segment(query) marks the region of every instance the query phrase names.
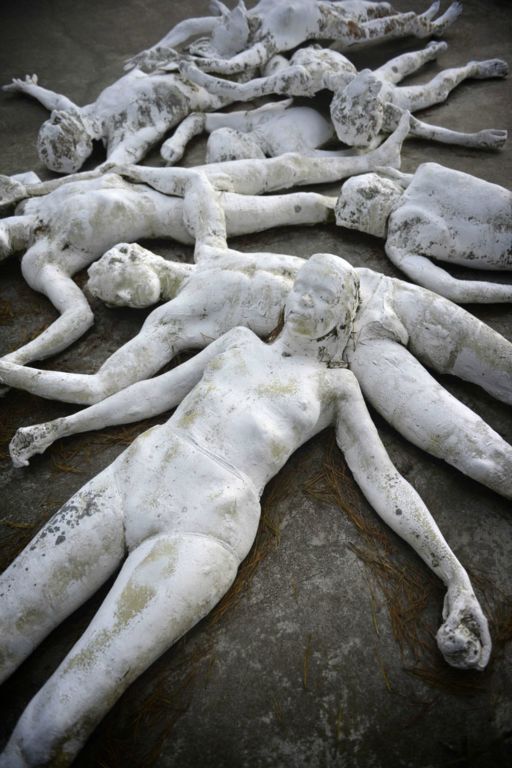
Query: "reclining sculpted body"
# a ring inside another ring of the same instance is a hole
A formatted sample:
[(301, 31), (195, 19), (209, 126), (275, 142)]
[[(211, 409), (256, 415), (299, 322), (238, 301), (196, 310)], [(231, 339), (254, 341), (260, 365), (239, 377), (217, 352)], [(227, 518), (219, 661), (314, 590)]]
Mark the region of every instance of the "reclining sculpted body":
[[(277, 57), (271, 74), (242, 83), (229, 81), (207, 74), (206, 70), (214, 67), (215, 61), (196, 62), (182, 61), (179, 66), (183, 75), (220, 98), (244, 101), (274, 93), (295, 96), (312, 96), (324, 89), (334, 92), (330, 107), (331, 118), (338, 138), (348, 146), (365, 147), (374, 146), (380, 133), (394, 130), (405, 111), (414, 112), (445, 101), (452, 90), (467, 78), (481, 79), (503, 77), (508, 73), (508, 64), (502, 60), (472, 61), (464, 66), (441, 71), (429, 82), (423, 85), (401, 86), (396, 85), (447, 48), (446, 42), (431, 42), (425, 49), (396, 57), (374, 71), (363, 70), (359, 73), (349, 60), (339, 52), (314, 46), (298, 49), (288, 61), (282, 57)], [(490, 129), (472, 133), (457, 132), (410, 117), (410, 136), (470, 147), (497, 148), (502, 147), (507, 137), (507, 131)], [(163, 146), (172, 146), (172, 137)]]
[[(183, 220), (183, 201), (172, 195), (183, 194), (184, 185), (195, 173), (189, 169), (168, 168), (161, 191), (144, 182), (132, 184), (112, 173), (79, 181), (63, 179), (56, 190), (53, 180), (34, 186), (34, 193), (39, 195), (48, 188), (53, 190), (50, 194), (28, 199), (17, 208), (15, 216), (0, 220), (0, 256), (4, 257), (27, 248), (22, 260), (23, 274), (30, 286), (47, 296), (62, 316), (36, 339), (5, 358), (19, 364), (46, 357), (62, 350), (82, 335), (93, 322), (92, 313), (84, 295), (71, 277), (90, 264), (111, 246), (121, 241), (160, 237), (172, 238), (190, 244), (194, 240)], [(205, 175), (235, 190), (225, 194), (230, 235), (259, 231), (274, 226), (323, 222), (329, 217), (334, 201), (312, 193), (296, 193), (298, 197), (284, 195), (283, 199), (249, 196), (302, 185), (334, 181), (355, 173), (362, 173), (384, 164), (399, 165), (401, 143), (408, 130), (406, 118), (392, 137), (378, 149), (363, 156), (331, 158), (309, 158), (291, 154), (268, 160), (248, 160), (202, 166)], [(23, 195), (23, 185), (18, 184), (13, 191)], [(148, 181), (152, 181), (154, 169), (148, 168)], [(141, 294), (149, 289), (141, 285)]]
[(139, 66), (149, 71), (172, 65), (176, 58), (175, 46), (180, 46), (197, 34), (209, 35), (188, 45), (187, 50), (202, 57), (218, 57), (213, 71), (228, 74), (234, 74), (265, 65), (274, 54), (294, 49), (308, 40), (335, 40), (341, 48), (373, 41), (404, 37), (411, 35), (421, 38), (440, 34), (455, 21), (463, 8), (459, 2), (452, 3), (443, 15), (435, 19), (440, 3), (435, 1), (422, 15), (413, 12), (399, 13), (388, 3), (351, 1), (347, 2), (333, 2), (321, 0), (262, 0), (247, 12), (242, 1), (231, 11), (220, 3), (214, 3), (220, 9), (220, 16), (185, 20), (176, 26), (155, 45), (132, 58), (127, 67)]
[[(186, 199), (190, 223), (197, 236), (196, 249), (197, 266), (184, 275), (182, 265), (174, 265), (135, 246), (117, 246), (91, 269), (90, 289), (110, 303), (125, 304), (138, 297), (139, 285), (144, 280), (165, 296), (178, 296), (151, 313), (139, 335), (115, 353), (94, 376), (37, 370), (0, 362), (0, 380), (38, 395), (78, 403), (99, 403), (74, 415), (45, 424), (19, 429), (10, 446), (16, 465), (26, 464), (32, 454), (43, 451), (61, 436), (154, 416), (153, 399), (146, 394), (154, 387), (165, 389), (166, 376), (128, 386), (155, 373), (181, 349), (202, 347), (236, 325), (245, 325), (258, 334), (269, 334), (276, 322), (302, 260), (281, 254), (244, 254), (226, 247), (224, 213), (205, 179), (197, 176)], [(344, 360), (355, 373), (366, 396), (375, 408), (407, 439), (507, 497), (512, 497), (512, 448), (478, 416), (452, 396), (424, 369), (423, 363), (441, 373), (449, 373), (478, 384), (500, 400), (512, 404), (512, 344), (459, 307), (429, 291), (366, 269), (357, 269), (350, 278), (360, 286), (353, 304), (352, 330), (344, 350)], [(136, 390), (140, 392), (136, 409), (133, 405)]]
[[(127, 558), (111, 590), (89, 627), (24, 712), (0, 760), (1, 768), (42, 765), (58, 759), (61, 766), (70, 762), (100, 719), (135, 678), (214, 606), (233, 582), (238, 566), (250, 549), (259, 521), (259, 497), (267, 481), (280, 469), (296, 448), (331, 423), (336, 426), (337, 440), (358, 483), (374, 508), (418, 553), (447, 586), (442, 625), (436, 639), (447, 661), (457, 667), (485, 668), (490, 652), (489, 630), (464, 569), (452, 553), (418, 495), (392, 465), (366, 409), (354, 375), (344, 367), (343, 352), (352, 330), (358, 287), (354, 270), (336, 257), (323, 254), (313, 257), (300, 271), (286, 302), (284, 326), (278, 338), (268, 346), (246, 329), (236, 329), (217, 340), (191, 360), (165, 375), (167, 380), (142, 383), (157, 409), (181, 404), (168, 422), (141, 435), (117, 460), (70, 499), (2, 577), (4, 636), (2, 640), (3, 677), (11, 673), (51, 630), (89, 596)], [(140, 385), (134, 385), (132, 407), (141, 405)]]

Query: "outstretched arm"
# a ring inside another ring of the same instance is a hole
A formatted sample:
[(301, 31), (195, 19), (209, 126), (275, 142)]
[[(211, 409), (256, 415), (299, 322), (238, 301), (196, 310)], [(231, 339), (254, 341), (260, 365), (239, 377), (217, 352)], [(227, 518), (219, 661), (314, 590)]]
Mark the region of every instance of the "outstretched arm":
[(11, 457), (16, 467), (28, 465), (29, 458), (36, 453), (42, 453), (56, 440), (62, 437), (115, 425), (131, 423), (155, 416), (176, 407), (199, 381), (208, 362), (237, 340), (241, 329), (233, 329), (212, 343), (190, 360), (160, 376), (136, 383), (98, 403), (70, 416), (64, 417), (47, 423), (19, 429), (12, 440), (10, 446)]
[(437, 634), (438, 645), (446, 661), (454, 667), (484, 669), (489, 659), (491, 643), (486, 620), (475, 596), (466, 572), (451, 550), (422, 500), (412, 487), (398, 472), (389, 458), (368, 412), (355, 377), (344, 383), (338, 405), (336, 429), (337, 441), (360, 488), (379, 516), (410, 545), (447, 587), (443, 613), (444, 622)]
[(495, 283), (478, 280), (466, 280), (455, 278), (443, 268), (433, 263), (430, 259), (423, 255), (408, 252), (402, 248), (386, 243), (385, 250), (392, 263), (400, 269), (414, 282), (439, 294), (456, 303), (500, 303), (512, 301), (512, 285)]
[(38, 85), (38, 79), (36, 74), (31, 75), (26, 75), (25, 79), (17, 78), (13, 79), (11, 83), (2, 87), (2, 90), (10, 92), (20, 92), (32, 97), (41, 103), (44, 107), (50, 111), (57, 110), (79, 110), (79, 107), (66, 97), (44, 88)]
[(230, 181), (232, 191), (242, 194), (256, 195), (302, 185), (334, 182), (355, 174), (365, 173), (381, 166), (392, 166), (399, 167), (402, 142), (409, 132), (409, 113), (404, 113), (397, 128), (391, 136), (376, 149), (365, 154), (351, 157), (306, 157), (298, 153), (291, 153), (268, 159), (238, 160), (199, 166), (193, 169), (175, 168), (159, 168), (133, 165), (114, 167), (115, 172), (136, 183), (144, 183), (165, 194), (183, 195), (188, 176), (195, 172), (204, 173), (217, 189), (227, 189)]
[(93, 323), (94, 316), (84, 295), (72, 279), (55, 265), (47, 264), (38, 274), (37, 283), (31, 282), (28, 275), (24, 272), (26, 279), (32, 287), (46, 295), (59, 312), (61, 316), (35, 339), (2, 358), (5, 361), (17, 363), (22, 365), (35, 359), (44, 359), (65, 349), (72, 343), (83, 335)]

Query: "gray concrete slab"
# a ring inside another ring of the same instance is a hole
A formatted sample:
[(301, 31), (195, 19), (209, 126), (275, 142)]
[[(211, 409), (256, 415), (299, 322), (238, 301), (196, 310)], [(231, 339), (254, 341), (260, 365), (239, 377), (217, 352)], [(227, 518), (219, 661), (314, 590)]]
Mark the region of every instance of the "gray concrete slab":
[[(431, 637), (440, 619), (442, 591), (411, 551), (380, 524), (347, 477), (340, 482), (342, 509), (334, 501), (325, 468), (333, 462), (343, 470), (342, 460), (332, 457), (332, 436), (326, 432), (302, 448), (270, 486), (258, 545), (242, 570), (234, 595), (140, 678), (113, 709), (77, 759), (76, 766), (241, 768), (351, 766), (435, 768), (446, 766), (479, 768), (511, 765), (512, 659), (510, 650), (511, 602), (512, 529), (509, 503), (410, 445), (377, 417), (378, 428), (394, 461), (424, 498), (456, 553), (474, 576), (479, 595), (489, 608), (496, 648), (490, 668), (484, 674), (452, 672), (438, 660)], [(165, 0), (43, 0), (16, 0), (0, 10), (0, 81), (36, 71), (43, 83), (84, 104), (121, 73), (124, 58), (157, 40), (178, 19), (206, 12), (207, 2), (170, 3)], [(28, 538), (75, 490), (111, 461), (146, 424), (68, 439), (36, 459), (28, 470), (13, 470), (4, 449), (15, 427), (70, 413), (73, 408), (11, 391), (1, 403), (0, 539), (5, 563)], [(473, 58), (503, 57), (512, 60), (510, 3), (467, 0), (463, 15), (446, 36), (451, 48), (417, 79)], [(399, 276), (383, 255), (381, 241), (329, 227), (275, 231), (232, 241), (239, 249), (287, 252), (305, 256), (317, 251), (336, 252), (356, 264)], [(105, 593), (105, 589), (59, 628), (1, 689), (0, 740), (6, 739), (21, 711), (86, 626)], [(428, 110), (424, 118), (455, 129), (510, 128), (511, 81), (462, 84), (447, 104)], [(1, 353), (20, 345), (55, 316), (47, 301), (24, 285), (16, 259), (1, 265), (0, 299)], [(145, 312), (109, 310), (95, 302), (95, 327), (69, 350), (47, 362), (47, 367), (90, 372), (140, 327)], [(35, 153), (35, 138), (46, 111), (26, 98), (4, 94), (0, 97), (1, 173), (33, 169), (48, 178)], [(403, 169), (412, 171), (420, 161), (434, 160), (509, 187), (512, 164), (511, 144), (500, 153), (486, 153), (411, 141), (405, 147)], [(511, 411), (474, 387), (443, 377), (445, 386), (512, 443)], [(512, 312), (509, 306), (468, 307), (497, 330), (512, 340)], [(398, 52), (416, 48), (409, 39), (353, 55), (358, 66), (374, 66)], [(191, 259), (191, 249), (159, 242), (151, 246), (164, 255)], [(201, 161), (205, 142), (196, 141), (186, 157), (187, 165)], [(398, 1), (396, 8), (422, 10), (426, 3)], [(404, 639), (402, 651), (393, 631)], [(156, 152), (147, 160), (160, 163)], [(410, 644), (415, 626), (419, 637)]]

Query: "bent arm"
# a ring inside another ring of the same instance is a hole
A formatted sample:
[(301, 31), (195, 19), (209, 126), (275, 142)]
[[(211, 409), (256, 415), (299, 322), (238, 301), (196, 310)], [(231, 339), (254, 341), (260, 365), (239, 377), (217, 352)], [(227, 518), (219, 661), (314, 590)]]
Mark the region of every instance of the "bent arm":
[(500, 303), (512, 301), (512, 285), (502, 284), (478, 280), (467, 280), (455, 278), (443, 268), (433, 263), (425, 256), (408, 252), (404, 249), (393, 245), (388, 242), (385, 246), (386, 253), (393, 264), (403, 271), (412, 281), (439, 294), (456, 303)]
[(381, 441), (363, 400), (359, 386), (354, 378), (352, 384), (344, 390), (339, 400), (336, 427), (337, 442), (358, 485), (369, 502), (382, 519), (403, 539), (408, 543), (447, 587), (443, 617), (445, 621), (438, 633), (438, 645), (448, 663), (463, 668), (475, 667), (481, 669), (485, 667), (489, 658), (491, 643), (486, 622), (475, 596), (467, 573), (450, 548), (428, 510), (415, 490), (399, 473), (391, 461)]
[(50, 264), (43, 267), (38, 276), (37, 285), (33, 285), (25, 273), (25, 276), (32, 287), (46, 295), (59, 312), (61, 316), (35, 339), (2, 358), (5, 361), (17, 363), (22, 365), (35, 359), (44, 359), (65, 349), (84, 334), (94, 322), (94, 317), (89, 305), (83, 293), (73, 280), (56, 266)]
[(212, 249), (227, 249), (227, 233), (225, 213), (218, 194), (208, 179), (200, 173), (190, 180), (184, 199), (183, 216), (185, 226), (195, 241), (194, 262), (199, 263), (203, 257), (207, 258)]

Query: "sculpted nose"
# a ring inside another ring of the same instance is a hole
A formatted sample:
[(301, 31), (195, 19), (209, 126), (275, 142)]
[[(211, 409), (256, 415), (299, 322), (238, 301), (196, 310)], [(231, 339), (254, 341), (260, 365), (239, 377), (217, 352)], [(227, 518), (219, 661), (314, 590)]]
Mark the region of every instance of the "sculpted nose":
[(306, 293), (302, 295), (301, 299), (301, 303), (306, 307), (310, 307), (313, 305), (313, 301), (310, 294)]

